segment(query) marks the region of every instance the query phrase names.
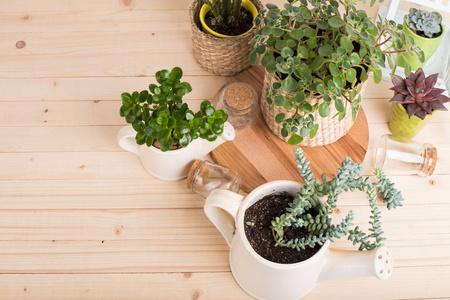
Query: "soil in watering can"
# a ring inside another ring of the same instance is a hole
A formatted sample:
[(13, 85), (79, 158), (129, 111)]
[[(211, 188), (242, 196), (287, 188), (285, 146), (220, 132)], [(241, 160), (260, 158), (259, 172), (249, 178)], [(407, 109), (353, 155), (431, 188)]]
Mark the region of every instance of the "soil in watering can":
[[(317, 245), (313, 248), (307, 247), (299, 251), (298, 250), (280, 246), (276, 247), (270, 226), (272, 220), (286, 212), (286, 208), (294, 197), (286, 193), (280, 194), (273, 194), (266, 196), (248, 208), (245, 213), (244, 220), (244, 227), (246, 236), (252, 247), (260, 256), (270, 261), (278, 263), (287, 264), (300, 262), (308, 259), (318, 252), (321, 246)], [(285, 227), (285, 239), (288, 240), (298, 238), (306, 237), (310, 234), (305, 228)], [(309, 211), (314, 218), (313, 210)]]

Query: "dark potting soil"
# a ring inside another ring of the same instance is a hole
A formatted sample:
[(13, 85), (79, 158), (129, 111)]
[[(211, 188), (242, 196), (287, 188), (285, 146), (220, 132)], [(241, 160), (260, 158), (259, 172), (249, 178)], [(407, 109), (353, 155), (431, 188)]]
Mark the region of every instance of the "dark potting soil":
[[(410, 28), (411, 31), (420, 36), (427, 39), (430, 39), (430, 37), (426, 36), (423, 31), (417, 31)], [(431, 38), (435, 38), (439, 37), (442, 33), (442, 30), (441, 32), (435, 33), (433, 34)]]
[[(158, 140), (156, 139), (155, 139), (152, 145), (153, 146), (156, 148), (160, 149), (160, 144)], [(171, 150), (176, 150), (182, 148), (180, 144), (176, 143), (178, 144), (174, 144), (170, 149)]]
[[(283, 214), (289, 202), (293, 201), (293, 196), (286, 193), (279, 193), (266, 196), (251, 206), (247, 209), (244, 218), (244, 228), (246, 236), (252, 247), (260, 256), (270, 261), (278, 263), (287, 264), (300, 262), (306, 260), (314, 255), (322, 247), (318, 244), (313, 248), (307, 247), (298, 251), (294, 249), (280, 246), (275, 246), (275, 243), (270, 226), (271, 222), (274, 218)], [(286, 240), (293, 238), (299, 238), (309, 236), (307, 230), (303, 228), (285, 227), (285, 236)]]
[(246, 32), (252, 28), (253, 24), (253, 15), (248, 11), (241, 6), (238, 25), (236, 27), (222, 26), (218, 24), (214, 25), (212, 23), (214, 16), (210, 10), (205, 17), (205, 21), (209, 28), (210, 28), (214, 31), (224, 35), (234, 36), (242, 34)]

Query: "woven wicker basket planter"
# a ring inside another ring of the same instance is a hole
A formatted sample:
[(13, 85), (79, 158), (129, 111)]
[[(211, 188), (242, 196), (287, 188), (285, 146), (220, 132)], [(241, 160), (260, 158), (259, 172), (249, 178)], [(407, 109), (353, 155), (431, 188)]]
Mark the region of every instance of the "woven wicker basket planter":
[[(313, 147), (325, 145), (335, 142), (343, 136), (349, 131), (353, 124), (351, 105), (347, 105), (346, 111), (346, 115), (343, 120), (339, 121), (338, 117), (332, 118), (338, 112), (334, 106), (335, 105), (330, 105), (331, 112), (328, 117), (322, 119), (317, 109), (313, 114), (315, 124), (319, 124), (319, 128), (314, 138), (305, 137), (299, 146), (309, 147)], [(282, 124), (277, 123), (275, 120), (275, 116), (280, 113), (285, 113), (287, 119), (294, 115), (295, 111), (294, 109), (288, 110), (279, 106), (275, 106), (275, 115), (271, 104), (268, 104), (265, 98), (267, 87), (280, 80), (276, 74), (271, 74), (266, 71), (265, 73), (261, 103), (261, 109), (265, 122), (274, 134), (281, 139), (287, 142), (289, 136), (285, 138), (281, 134)], [(322, 97), (312, 97), (310, 104), (313, 105), (322, 101)], [(294, 93), (286, 93), (281, 90), (281, 95), (290, 97), (294, 97)]]
[[(194, 57), (198, 64), (204, 69), (218, 75), (225, 76), (233, 76), (242, 71), (250, 67), (249, 57), (250, 51), (250, 47), (249, 42), (253, 37), (258, 28), (256, 26), (247, 32), (238, 36), (229, 38), (219, 38), (203, 32), (199, 17), (199, 13), (203, 2), (200, 0), (195, 0), (190, 8), (190, 17), (192, 36), (192, 44)], [(260, 11), (263, 7), (259, 0), (250, 0)]]

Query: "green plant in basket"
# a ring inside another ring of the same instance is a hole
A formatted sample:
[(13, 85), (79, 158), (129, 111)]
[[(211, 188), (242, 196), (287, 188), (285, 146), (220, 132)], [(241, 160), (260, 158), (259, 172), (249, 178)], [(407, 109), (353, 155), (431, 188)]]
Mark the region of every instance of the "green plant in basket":
[[(369, 79), (369, 73), (373, 73), (375, 83), (380, 83), (382, 75), (380, 67), (390, 66), (394, 75), (397, 64), (395, 54), (401, 52), (420, 53), (412, 39), (407, 39), (402, 26), (382, 19), (376, 24), (368, 17), (365, 11), (356, 9), (357, 0), (344, 1), (324, 0), (288, 0), (283, 9), (271, 4), (266, 4), (267, 10), (261, 10), (255, 21), (256, 25), (263, 21), (264, 27), (258, 31), (252, 41), (250, 60), (252, 64), (256, 64), (258, 54), (262, 56), (261, 63), (268, 73), (275, 73), (280, 80), (267, 88), (266, 99), (272, 107), (281, 106), (288, 110), (295, 109), (293, 117), (288, 117), (282, 112), (275, 116), (276, 122), (284, 124), (281, 133), (283, 137), (289, 137), (289, 144), (299, 144), (305, 136), (314, 137), (318, 129), (312, 113), (318, 110), (320, 117), (328, 117), (331, 112), (330, 107), (334, 106), (338, 112), (333, 116), (342, 120), (346, 115), (347, 105), (351, 106), (353, 120), (355, 120), (361, 101), (361, 84)], [(319, 96), (324, 99), (311, 105), (311, 98)], [(410, 65), (405, 65), (405, 73), (410, 74)], [(341, 6), (343, 13), (338, 12)], [(376, 0), (371, 0), (372, 6)]]
[(149, 91), (145, 90), (140, 92), (136, 91), (132, 93), (122, 93), (121, 97), (123, 104), (120, 109), (120, 114), (127, 122), (131, 124), (136, 132), (136, 140), (137, 144), (141, 145), (145, 144), (149, 147), (153, 145), (159, 147), (161, 151), (166, 151), (180, 147), (187, 147), (191, 141), (200, 138), (213, 141), (223, 133), (224, 124), (228, 117), (226, 113), (222, 110), (216, 110), (208, 100), (203, 101), (198, 112), (194, 113), (182, 99), (184, 95), (191, 92), (192, 88), (189, 83), (180, 81), (184, 72), (178, 67), (174, 67), (171, 71), (167, 70), (161, 70), (156, 73), (156, 79), (159, 85), (153, 84), (149, 84)]

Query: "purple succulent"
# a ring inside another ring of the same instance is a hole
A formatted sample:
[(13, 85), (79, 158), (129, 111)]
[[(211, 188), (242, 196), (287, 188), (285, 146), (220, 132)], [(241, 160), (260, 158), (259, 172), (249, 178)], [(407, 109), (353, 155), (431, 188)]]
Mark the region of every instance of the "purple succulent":
[(442, 104), (449, 102), (450, 98), (441, 94), (445, 91), (444, 89), (434, 88), (438, 77), (438, 73), (426, 77), (421, 67), (414, 73), (412, 73), (404, 79), (396, 74), (392, 80), (394, 87), (390, 88), (392, 90), (396, 92), (394, 96), (389, 102), (400, 103), (405, 107), (410, 118), (414, 115), (423, 120), (427, 114), (431, 114), (435, 110), (447, 111), (446, 107)]

